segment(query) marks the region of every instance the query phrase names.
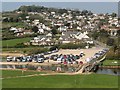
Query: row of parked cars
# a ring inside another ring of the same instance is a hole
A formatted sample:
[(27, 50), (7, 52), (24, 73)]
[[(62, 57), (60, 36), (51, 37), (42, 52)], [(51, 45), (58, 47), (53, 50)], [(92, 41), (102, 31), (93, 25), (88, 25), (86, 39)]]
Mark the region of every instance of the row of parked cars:
[(87, 58), (86, 61), (89, 62), (95, 60), (96, 60), (100, 57), (107, 53), (107, 51), (110, 49), (106, 49), (106, 48), (94, 54), (94, 56), (90, 58)]
[(24, 56), (14, 57), (8, 56), (7, 58), (7, 62), (12, 62), (10, 61), (19, 62), (34, 62), (43, 63), (45, 59), (46, 60), (50, 58), (49, 57), (45, 57), (45, 55), (46, 55), (58, 52), (58, 50), (52, 50), (54, 51), (49, 51), (47, 52), (34, 55), (28, 56)]
[(93, 58), (98, 58), (106, 53), (109, 49), (102, 49), (104, 50), (100, 51), (99, 52), (94, 54)]
[(51, 54), (50, 59), (58, 62), (59, 63), (70, 64), (74, 64), (79, 62), (77, 60), (84, 56), (86, 54), (82, 53), (81, 53), (78, 55), (69, 54), (65, 55), (62, 54), (58, 55), (59, 54), (52, 55)]

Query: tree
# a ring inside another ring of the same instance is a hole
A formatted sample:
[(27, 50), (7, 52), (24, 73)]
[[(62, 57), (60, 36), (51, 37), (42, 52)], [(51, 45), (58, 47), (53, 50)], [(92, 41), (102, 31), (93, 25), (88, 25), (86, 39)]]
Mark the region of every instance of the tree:
[(53, 28), (51, 31), (53, 35), (58, 34), (57, 30)]
[(115, 42), (116, 41), (112, 38), (108, 38), (107, 43), (106, 44), (110, 46), (113, 46)]
[(10, 17), (9, 20), (9, 22), (13, 22), (13, 17)]
[(9, 22), (8, 18), (4, 18), (6, 19), (3, 19), (3, 22)]
[(33, 32), (37, 33), (38, 31), (38, 27), (36, 26), (35, 25), (32, 29)]
[(120, 30), (118, 30), (117, 33), (118, 36), (120, 36)]
[(116, 13), (112, 13), (111, 15), (112, 17), (116, 17), (118, 15)]

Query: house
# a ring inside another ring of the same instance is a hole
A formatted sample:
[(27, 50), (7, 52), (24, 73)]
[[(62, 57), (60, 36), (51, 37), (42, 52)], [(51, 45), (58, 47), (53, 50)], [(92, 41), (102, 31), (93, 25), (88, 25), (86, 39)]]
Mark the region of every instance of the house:
[(30, 30), (24, 30), (23, 34), (33, 34), (35, 33)]
[(82, 28), (78, 26), (77, 25), (77, 30), (82, 30)]
[(76, 39), (80, 40), (84, 39), (88, 39), (89, 38), (86, 34), (85, 32), (83, 33), (78, 33), (73, 35)]
[(31, 40), (30, 41), (31, 44), (34, 45), (46, 45), (46, 41), (45, 43), (46, 36), (45, 35), (41, 35), (37, 37), (35, 37)]
[(52, 35), (53, 34), (49, 33), (46, 35), (42, 35), (35, 37), (31, 40), (30, 41), (31, 44), (34, 45), (40, 45), (38, 46), (43, 45), (54, 45), (55, 42), (52, 40)]
[(72, 43), (70, 42), (75, 43), (76, 39), (71, 35), (79, 33), (76, 31), (68, 31), (66, 32), (62, 32), (62, 35), (59, 39), (61, 43)]
[(43, 28), (39, 28), (38, 31), (38, 33), (43, 34), (44, 33), (44, 29)]
[(20, 30), (18, 30), (13, 33), (17, 36), (23, 36), (24, 34), (24, 32)]
[(72, 38), (68, 37), (70, 38), (63, 37), (60, 37), (59, 39), (60, 43), (65, 43), (63, 44), (68, 43), (75, 43), (76, 41), (76, 39)]
[(17, 31), (17, 28), (16, 27), (12, 27), (11, 26), (10, 31)]
[(38, 19), (35, 19), (33, 22), (34, 25), (38, 25), (40, 23)]
[(62, 32), (63, 31), (67, 31), (67, 27), (65, 26), (60, 26), (58, 29), (58, 31)]

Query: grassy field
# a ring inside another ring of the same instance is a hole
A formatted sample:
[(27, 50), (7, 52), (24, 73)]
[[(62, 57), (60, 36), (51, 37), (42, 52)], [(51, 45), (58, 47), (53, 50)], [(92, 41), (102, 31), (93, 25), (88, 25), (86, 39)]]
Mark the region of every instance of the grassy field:
[(27, 26), (23, 23), (21, 22), (16, 23), (18, 22), (3, 22), (2, 24), (2, 28), (6, 28), (13, 27), (22, 28)]
[(33, 71), (24, 71), (23, 74), (21, 70), (2, 70), (2, 78), (10, 77), (21, 76), (29, 75), (36, 74), (45, 74), (45, 72), (41, 72)]
[[(70, 75), (72, 76), (66, 75), (56, 75), (42, 76), (26, 77), (12, 78), (6, 79), (8, 78), (4, 79), (3, 78), (3, 82), (2, 84), (3, 88), (118, 88), (118, 76), (106, 75), (91, 74), (89, 75)], [(4, 71), (6, 72), (3, 71), (3, 76), (13, 76), (11, 75), (16, 76), (18, 72), (19, 75), (20, 73), (20, 72), (12, 71), (8, 72)], [(13, 72), (13, 74), (11, 73)]]
[[(9, 46), (7, 47), (11, 46), (14, 47), (16, 45), (20, 43), (23, 43), (28, 41), (32, 38), (28, 37), (26, 38), (15, 39), (9, 40), (3, 40), (2, 42), (2, 46)], [(1, 44), (1, 40), (0, 42)]]
[[(103, 66), (118, 66), (119, 65), (120, 67), (120, 61), (118, 60), (106, 60), (103, 62)], [(113, 63), (116, 62), (118, 63)]]

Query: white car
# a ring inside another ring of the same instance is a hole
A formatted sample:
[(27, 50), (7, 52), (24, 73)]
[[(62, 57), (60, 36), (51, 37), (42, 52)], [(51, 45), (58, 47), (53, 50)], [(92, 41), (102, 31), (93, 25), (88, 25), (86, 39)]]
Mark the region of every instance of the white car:
[(7, 62), (9, 62), (13, 60), (13, 57), (7, 57)]
[(39, 63), (43, 63), (44, 61), (44, 59), (42, 58), (38, 58), (37, 61)]

